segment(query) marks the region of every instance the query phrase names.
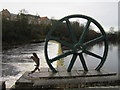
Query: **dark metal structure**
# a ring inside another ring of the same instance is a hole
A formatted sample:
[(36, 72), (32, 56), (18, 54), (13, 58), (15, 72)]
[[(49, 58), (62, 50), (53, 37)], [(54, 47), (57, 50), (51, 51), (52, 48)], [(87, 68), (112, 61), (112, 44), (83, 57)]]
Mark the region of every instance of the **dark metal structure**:
[[(94, 69), (98, 71), (99, 71), (105, 62), (107, 56), (108, 50), (108, 44), (106, 34), (102, 26), (94, 19), (88, 16), (82, 15), (76, 14), (78, 15), (73, 15), (67, 16), (59, 20), (53, 25), (46, 38), (44, 52), (45, 52), (45, 56), (47, 63), (49, 67), (53, 72), (57, 72), (57, 71), (52, 64), (52, 63), (65, 57), (69, 55), (73, 55), (69, 65), (67, 71), (70, 72), (73, 66), (75, 61), (78, 55), (80, 59), (83, 67), (85, 71), (88, 71), (88, 68), (85, 61), (83, 54), (84, 53), (94, 57), (100, 60), (100, 62), (96, 68)], [(53, 40), (58, 42), (62, 44), (61, 45), (69, 48), (69, 50), (66, 50), (68, 51), (51, 59), (49, 58), (48, 51), (48, 42), (51, 40)], [(66, 41), (60, 40), (60, 39), (55, 37), (54, 35), (53, 37), (53, 32), (55, 31), (57, 27), (60, 23), (66, 23), (68, 29), (70, 33), (71, 38), (73, 43), (70, 43)], [(79, 40), (78, 41), (75, 33), (75, 32), (72, 27), (71, 24), (70, 19), (72, 19), (73, 18), (79, 18), (86, 19), (87, 21), (87, 22), (81, 35), (80, 36)], [(94, 40), (90, 40), (86, 42), (84, 42), (86, 35), (87, 34), (91, 23), (93, 23), (99, 30), (101, 34), (102, 35), (98, 37), (93, 39)], [(88, 47), (96, 44), (100, 42), (104, 42), (104, 48), (105, 46), (103, 53), (103, 55), (101, 56), (87, 50)]]

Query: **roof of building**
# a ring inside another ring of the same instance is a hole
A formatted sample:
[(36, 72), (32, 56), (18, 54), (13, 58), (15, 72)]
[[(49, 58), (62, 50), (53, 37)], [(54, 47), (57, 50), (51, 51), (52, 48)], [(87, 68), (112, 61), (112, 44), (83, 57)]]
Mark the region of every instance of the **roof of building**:
[(48, 17), (40, 17), (40, 19), (48, 20)]

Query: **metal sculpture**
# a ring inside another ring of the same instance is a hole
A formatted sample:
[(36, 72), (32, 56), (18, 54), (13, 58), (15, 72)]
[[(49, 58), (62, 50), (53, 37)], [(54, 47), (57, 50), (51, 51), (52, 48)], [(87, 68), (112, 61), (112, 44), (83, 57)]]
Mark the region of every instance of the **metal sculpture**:
[(39, 67), (40, 63), (39, 64), (40, 60), (35, 52), (34, 54), (33, 52), (33, 56), (31, 56), (31, 60), (32, 58), (33, 60), (36, 64), (35, 66), (36, 66), (33, 71), (30, 72), (30, 74), (34, 73), (36, 70), (40, 71)]
[[(96, 66), (95, 70), (99, 71), (105, 62), (107, 56), (108, 50), (108, 46), (106, 34), (102, 26), (94, 19), (88, 16), (82, 15), (76, 14), (78, 15), (73, 15), (67, 16), (57, 21), (57, 23), (55, 23), (52, 27), (52, 28), (49, 32), (46, 38), (45, 44), (45, 48), (44, 49), (46, 61), (49, 67), (53, 72), (57, 72), (57, 71), (52, 64), (54, 62), (69, 55), (73, 55), (69, 65), (67, 71), (70, 72), (72, 68), (77, 57), (78, 55), (80, 59), (82, 64), (85, 71), (88, 71), (88, 68), (86, 64), (85, 60), (83, 56), (83, 53), (90, 55), (101, 60), (97, 67)], [(72, 42), (73, 42), (72, 44), (68, 42), (61, 40), (53, 36), (52, 34), (56, 28), (61, 22), (67, 23), (66, 24), (67, 26), (71, 35)], [(51, 40), (53, 40), (58, 42), (62, 44), (61, 45), (68, 47), (69, 49), (68, 51), (51, 59), (49, 58), (48, 53), (48, 42)], [(77, 40), (75, 33), (75, 32), (72, 28), (70, 21), (71, 18), (79, 18), (86, 19), (87, 21), (87, 22), (81, 35), (79, 40)], [(101, 36), (98, 37), (92, 40), (85, 42), (84, 41), (84, 40), (89, 29), (87, 28), (89, 28), (91, 23), (93, 23), (97, 26), (101, 33)], [(104, 42), (104, 47), (105, 47), (104, 49), (103, 56), (101, 56), (87, 50), (88, 47), (96, 44), (100, 42)]]

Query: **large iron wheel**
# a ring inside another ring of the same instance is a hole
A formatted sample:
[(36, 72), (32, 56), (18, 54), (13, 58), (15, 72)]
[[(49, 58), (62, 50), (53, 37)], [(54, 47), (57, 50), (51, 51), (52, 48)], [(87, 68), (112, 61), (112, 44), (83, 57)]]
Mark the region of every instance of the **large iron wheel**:
[[(88, 68), (85, 61), (83, 54), (84, 53), (94, 57), (100, 60), (100, 62), (96, 68), (94, 69), (98, 71), (99, 71), (105, 62), (107, 56), (108, 50), (108, 46), (106, 34), (103, 28), (102, 27), (97, 21), (90, 17), (83, 15), (69, 15), (71, 16), (67, 16), (63, 18), (58, 21), (57, 22), (57, 23), (53, 25), (51, 30), (49, 32), (46, 38), (45, 47), (44, 49), (45, 55), (46, 60), (49, 67), (53, 72), (57, 72), (57, 71), (52, 64), (52, 63), (65, 57), (69, 55), (73, 55), (69, 65), (67, 71), (70, 72), (72, 68), (77, 57), (78, 55), (80, 59), (83, 67), (85, 71), (88, 71)], [(51, 59), (49, 58), (48, 53), (48, 42), (51, 40), (53, 40), (58, 42), (62, 44), (61, 45), (65, 46), (69, 48), (69, 50), (63, 54), (57, 56)], [(67, 25), (67, 27), (69, 30), (71, 37), (73, 43), (72, 44), (68, 42), (61, 40), (57, 38), (52, 35), (53, 32), (56, 28), (61, 22), (65, 22)], [(80, 40), (77, 40), (75, 32), (72, 28), (70, 21), (71, 18), (82, 18), (87, 20), (87, 22), (81, 35), (79, 39)], [(91, 22), (95, 24), (98, 28), (101, 34), (102, 35), (98, 37), (93, 39), (86, 42), (84, 42), (84, 40), (89, 29), (88, 29), (90, 26)], [(105, 46), (103, 53), (103, 55), (101, 56), (87, 50), (88, 47), (96, 44), (100, 42), (104, 42), (104, 48)]]

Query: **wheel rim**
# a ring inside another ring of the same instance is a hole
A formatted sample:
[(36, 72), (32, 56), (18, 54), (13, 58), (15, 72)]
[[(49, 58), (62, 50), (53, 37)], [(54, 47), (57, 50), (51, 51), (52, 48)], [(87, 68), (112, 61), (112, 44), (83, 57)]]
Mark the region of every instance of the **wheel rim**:
[[(53, 72), (57, 72), (57, 70), (53, 67), (52, 63), (56, 61), (69, 55), (73, 55), (73, 56), (68, 67), (67, 71), (70, 72), (74, 64), (77, 57), (78, 55), (80, 59), (83, 67), (85, 71), (89, 71), (88, 70), (85, 60), (83, 56), (83, 52), (84, 53), (99, 59), (101, 60), (97, 67), (94, 69), (99, 71), (105, 62), (107, 56), (108, 50), (108, 44), (106, 34), (103, 28), (102, 27), (97, 21), (90, 17), (83, 15), (69, 15), (71, 16), (67, 16), (61, 19), (54, 25), (53, 26), (51, 30), (49, 32), (46, 38), (45, 44), (45, 48), (44, 49), (46, 61), (49, 67)], [(52, 34), (55, 29), (59, 24), (60, 23), (62, 22), (65, 21), (69, 30), (71, 34), (71, 38), (73, 43), (71, 44), (65, 41), (63, 41), (53, 36), (52, 35)], [(67, 52), (63, 54), (59, 55), (54, 58), (50, 59), (48, 56), (48, 43), (50, 40), (54, 40), (60, 43), (64, 46), (69, 47), (70, 50)], [(74, 30), (73, 31), (69, 20), (70, 19), (72, 18), (82, 18), (87, 20), (87, 24), (86, 24), (82, 33), (78, 41), (77, 40)], [(91, 22), (95, 24), (97, 26), (101, 33), (101, 36), (98, 37), (92, 40), (85, 42), (84, 41), (84, 40), (89, 29), (88, 29), (90, 25)], [(103, 56), (98, 55), (87, 50), (85, 49), (88, 47), (96, 44), (100, 42), (104, 42), (104, 46), (105, 46), (103, 54)], [(78, 48), (79, 46), (79, 50)]]

